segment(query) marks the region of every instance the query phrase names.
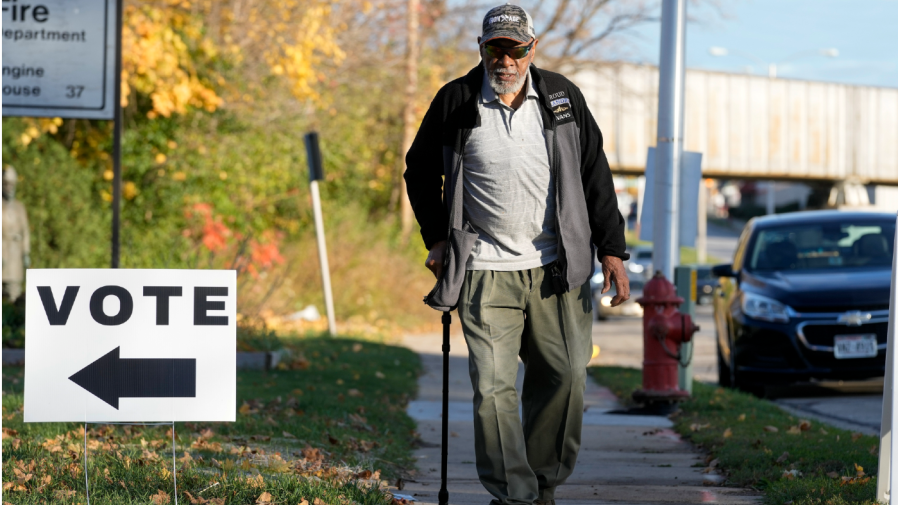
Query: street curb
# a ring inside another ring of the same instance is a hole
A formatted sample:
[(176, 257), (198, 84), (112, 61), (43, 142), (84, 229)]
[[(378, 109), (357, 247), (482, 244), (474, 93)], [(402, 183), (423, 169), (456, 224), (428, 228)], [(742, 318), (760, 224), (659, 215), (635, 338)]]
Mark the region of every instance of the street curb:
[(24, 349), (20, 349), (2, 348), (2, 365), (6, 366), (7, 365), (15, 366), (18, 365), (24, 365), (25, 359), (25, 353)]

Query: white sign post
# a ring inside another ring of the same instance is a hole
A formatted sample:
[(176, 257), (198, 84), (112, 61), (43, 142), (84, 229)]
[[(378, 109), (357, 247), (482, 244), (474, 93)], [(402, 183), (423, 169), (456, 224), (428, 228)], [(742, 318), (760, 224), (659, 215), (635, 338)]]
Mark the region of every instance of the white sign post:
[(886, 366), (883, 393), (883, 404), (881, 421), (880, 450), (877, 480), (877, 501), (881, 503), (890, 503), (890, 491), (898, 482), (898, 466), (893, 459), (894, 455), (898, 454), (898, 441), (894, 435), (898, 429), (898, 416), (894, 415), (893, 409), (898, 403), (896, 396), (895, 379), (895, 347), (898, 336), (898, 232), (896, 232), (893, 249), (893, 259), (888, 330), (887, 335), (887, 347)]
[(127, 422), (236, 421), (236, 271), (193, 270), (31, 269), (27, 273), (25, 396), (24, 422)]
[(41, 0), (31, 5), (27, 2), (4, 0), (2, 10), (3, 59), (2, 70), (2, 103), (4, 116), (60, 117), (64, 118), (113, 119), (115, 74), (116, 22), (116, 2), (112, 0)]

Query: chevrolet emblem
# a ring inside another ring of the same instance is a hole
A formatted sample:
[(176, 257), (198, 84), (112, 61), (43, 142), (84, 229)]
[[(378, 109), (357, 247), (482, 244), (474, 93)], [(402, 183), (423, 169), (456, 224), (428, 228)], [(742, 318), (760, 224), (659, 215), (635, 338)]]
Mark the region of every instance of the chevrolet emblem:
[(838, 322), (843, 323), (849, 326), (860, 326), (864, 323), (868, 321), (872, 318), (872, 314), (868, 312), (854, 311), (849, 311), (845, 313), (838, 316)]

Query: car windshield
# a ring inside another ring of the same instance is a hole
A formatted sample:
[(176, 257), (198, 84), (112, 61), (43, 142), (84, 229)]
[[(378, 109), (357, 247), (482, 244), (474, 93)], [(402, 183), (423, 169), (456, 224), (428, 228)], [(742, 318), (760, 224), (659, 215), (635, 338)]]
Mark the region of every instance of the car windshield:
[(849, 267), (891, 267), (895, 235), (895, 222), (868, 221), (851, 223), (821, 223), (797, 224), (759, 230), (749, 262), (749, 270), (796, 270), (831, 269)]

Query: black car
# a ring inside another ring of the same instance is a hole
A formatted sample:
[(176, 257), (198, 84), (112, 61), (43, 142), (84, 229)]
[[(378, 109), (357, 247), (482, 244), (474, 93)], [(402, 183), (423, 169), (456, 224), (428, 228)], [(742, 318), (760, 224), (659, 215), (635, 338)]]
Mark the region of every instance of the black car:
[(732, 264), (715, 266), (711, 271), (721, 279), (714, 301), (714, 314), (717, 331), (719, 383), (725, 386), (753, 388), (765, 385), (783, 385), (815, 379), (866, 379), (884, 374), (892, 261), (896, 228), (895, 214), (874, 212), (810, 211), (755, 218), (748, 222), (740, 237)]

